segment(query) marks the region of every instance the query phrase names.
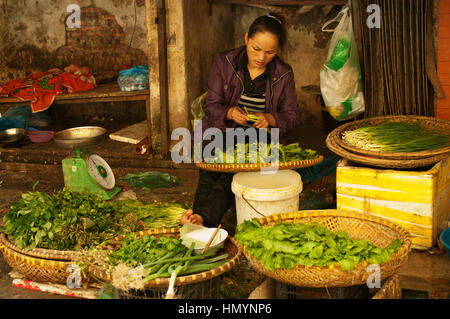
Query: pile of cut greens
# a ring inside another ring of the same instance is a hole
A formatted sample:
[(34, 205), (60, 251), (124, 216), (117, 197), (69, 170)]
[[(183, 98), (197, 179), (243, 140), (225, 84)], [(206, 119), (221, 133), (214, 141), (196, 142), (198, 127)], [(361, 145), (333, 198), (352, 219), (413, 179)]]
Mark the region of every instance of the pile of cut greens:
[(9, 212), (3, 218), (3, 232), (11, 236), (17, 246), (21, 249), (32, 249), (37, 247), (46, 249), (65, 250), (77, 250), (95, 245), (120, 234), (151, 228), (170, 227), (178, 226), (180, 220), (186, 209), (179, 203), (159, 203), (145, 204), (137, 200), (118, 201), (111, 203), (92, 193), (72, 191), (66, 188), (53, 195), (35, 191), (23, 194), (19, 200), (11, 205)]
[(349, 145), (365, 150), (373, 151), (394, 152), (409, 152), (426, 151), (438, 149), (446, 147), (450, 145), (450, 134), (440, 134), (431, 130), (427, 130), (422, 127), (419, 122), (409, 122), (403, 121), (397, 122), (389, 121), (385, 121), (376, 125), (364, 125), (352, 131), (348, 131), (344, 132), (342, 137), (343, 141)]
[(126, 235), (120, 248), (109, 255), (108, 260), (111, 265), (116, 266), (122, 263), (129, 267), (134, 268), (139, 266), (143, 266), (143, 283), (155, 278), (172, 277), (174, 278), (179, 275), (186, 275), (210, 270), (220, 266), (226, 262), (228, 255), (227, 253), (217, 255), (218, 250), (224, 247), (223, 246), (211, 248), (202, 254), (194, 255), (193, 252), (194, 244), (189, 249), (185, 247), (180, 239), (173, 237), (158, 237), (145, 235), (138, 239), (134, 233), (131, 233)]
[(352, 240), (347, 233), (343, 231), (332, 232), (325, 227), (317, 223), (292, 223), (282, 222), (269, 227), (262, 227), (256, 219), (245, 221), (237, 226), (237, 232), (236, 237), (241, 245), (245, 246), (249, 253), (263, 264), (265, 268), (272, 271), (278, 268), (291, 269), (298, 265), (324, 267), (337, 264), (345, 271), (352, 271), (357, 264), (365, 260), (371, 264), (381, 264), (386, 263), (402, 244), (402, 240), (396, 239), (385, 249), (372, 244), (367, 240)]
[(268, 144), (260, 142), (256, 142), (252, 143), (236, 143), (230, 159), (225, 150), (217, 149), (215, 151), (215, 156), (212, 158), (206, 158), (204, 162), (211, 163), (237, 164), (254, 163), (260, 164), (263, 163), (269, 163), (274, 160), (271, 155), (273, 151), (278, 151), (278, 162), (289, 162), (313, 159), (317, 158), (319, 156), (316, 151), (309, 149), (302, 149), (299, 145), (299, 143), (293, 143), (288, 145), (276, 144), (272, 143)]
[(3, 218), (3, 231), (12, 237), (16, 245), (21, 249), (32, 249), (37, 247), (46, 249), (65, 250), (71, 250), (99, 243), (113, 236), (116, 230), (110, 218), (114, 212), (110, 204), (95, 195), (85, 192), (74, 192), (64, 189), (53, 196), (37, 191), (22, 194), (21, 199), (11, 205), (9, 212)]

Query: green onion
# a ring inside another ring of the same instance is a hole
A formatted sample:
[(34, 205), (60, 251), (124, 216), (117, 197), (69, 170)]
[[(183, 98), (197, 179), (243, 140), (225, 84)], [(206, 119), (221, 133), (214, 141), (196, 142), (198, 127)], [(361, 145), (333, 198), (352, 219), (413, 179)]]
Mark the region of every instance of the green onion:
[(403, 121), (399, 122), (385, 121), (377, 125), (369, 126), (363, 126), (352, 131), (348, 131), (344, 132), (342, 137), (343, 141), (349, 145), (365, 150), (373, 151), (392, 152), (407, 152), (428, 151), (443, 148), (449, 145), (449, 135), (440, 134), (431, 130), (426, 130), (417, 122), (407, 122)]

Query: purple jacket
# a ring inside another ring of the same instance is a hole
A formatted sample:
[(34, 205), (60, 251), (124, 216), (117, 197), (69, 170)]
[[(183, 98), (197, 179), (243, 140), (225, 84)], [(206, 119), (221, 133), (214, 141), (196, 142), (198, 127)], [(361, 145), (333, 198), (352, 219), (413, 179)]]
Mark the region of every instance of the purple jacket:
[[(244, 88), (243, 79), (244, 75), (242, 71), (238, 70), (238, 66), (240, 59), (246, 51), (246, 47), (245, 46), (226, 52), (217, 54), (214, 59), (207, 84), (207, 95), (204, 108), (205, 116), (202, 121), (203, 131), (207, 128), (214, 127), (221, 129), (223, 131), (227, 128), (233, 128), (237, 126), (234, 121), (225, 119), (226, 113), (230, 107), (236, 106)], [(299, 122), (299, 109), (297, 99), (293, 72), (291, 66), (285, 63), (276, 55), (271, 62), (267, 65), (268, 71), (268, 77), (266, 93), (266, 113), (271, 113), (276, 120), (279, 129), (280, 141), (283, 141), (283, 135), (288, 131), (296, 127)]]

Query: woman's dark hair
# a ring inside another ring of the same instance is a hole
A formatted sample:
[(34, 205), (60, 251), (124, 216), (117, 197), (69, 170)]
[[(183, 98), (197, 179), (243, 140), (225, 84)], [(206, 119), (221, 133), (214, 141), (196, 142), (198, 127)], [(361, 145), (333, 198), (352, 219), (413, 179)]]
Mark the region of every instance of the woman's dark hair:
[(268, 15), (261, 16), (256, 19), (251, 25), (248, 32), (248, 38), (252, 38), (256, 33), (261, 32), (268, 32), (274, 34), (278, 38), (279, 46), (282, 48), (286, 41), (286, 33), (285, 29), (286, 25), (286, 21), (285, 18), (278, 14), (270, 12)]

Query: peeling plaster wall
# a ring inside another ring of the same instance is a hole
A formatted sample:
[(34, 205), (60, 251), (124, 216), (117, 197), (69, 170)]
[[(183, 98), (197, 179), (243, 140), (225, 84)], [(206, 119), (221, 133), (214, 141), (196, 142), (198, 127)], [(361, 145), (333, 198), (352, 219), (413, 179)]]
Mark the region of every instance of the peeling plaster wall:
[[(102, 37), (109, 40), (108, 36), (121, 38), (120, 47), (108, 50), (90, 50), (89, 44), (85, 44), (86, 50), (82, 52), (75, 50), (78, 56), (74, 55), (74, 63), (81, 63), (87, 61), (93, 68), (95, 73), (97, 64), (106, 59), (110, 69), (117, 73), (118, 63), (130, 60), (130, 63), (142, 62), (146, 63), (147, 48), (146, 35), (146, 14), (143, 0), (79, 0), (75, 2), (71, 0), (20, 0), (16, 1), (0, 0), (0, 22), (2, 26), (0, 34), (2, 46), (0, 46), (0, 81), (23, 77), (31, 73), (55, 67), (64, 67), (67, 62), (64, 58), (68, 56), (67, 52), (63, 51), (58, 54), (58, 49), (67, 47), (69, 41), (65, 24), (66, 18), (71, 14), (66, 10), (70, 4), (77, 3), (81, 8), (90, 7), (98, 8), (97, 16), (100, 15), (100, 19), (109, 19), (112, 24), (99, 26), (97, 31), (90, 22), (89, 39), (101, 41)], [(105, 70), (105, 66), (103, 64), (99, 77), (112, 77)], [(86, 25), (85, 16), (82, 12), (82, 28)], [(97, 32), (96, 38), (91, 36)], [(101, 56), (105, 51), (109, 54)], [(114, 58), (123, 54), (122, 58)], [(110, 34), (116, 31), (116, 35)], [(100, 21), (98, 26), (104, 22)]]
[(231, 5), (216, 4), (211, 6), (211, 12), (208, 2), (203, 0), (187, 0), (185, 3), (185, 25), (187, 70), (189, 113), (190, 113), (190, 105), (195, 98), (206, 91), (206, 85), (215, 53), (234, 48), (234, 43), (233, 37), (234, 33), (233, 14)]

